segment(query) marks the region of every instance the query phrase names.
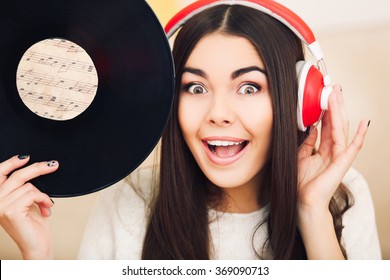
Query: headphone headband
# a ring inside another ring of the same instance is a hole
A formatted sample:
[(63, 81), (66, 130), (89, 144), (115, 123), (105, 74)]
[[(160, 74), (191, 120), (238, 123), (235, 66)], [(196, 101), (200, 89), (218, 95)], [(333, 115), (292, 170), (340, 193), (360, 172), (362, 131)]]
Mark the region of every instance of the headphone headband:
[(246, 6), (262, 12), (271, 16), (286, 26), (299, 37), (302, 42), (307, 45), (308, 48), (317, 61), (317, 68), (311, 62), (303, 61), (297, 62), (298, 89), (297, 118), (298, 127), (301, 131), (305, 131), (309, 126), (313, 125), (319, 121), (323, 114), (323, 110), (327, 110), (328, 106), (328, 99), (332, 89), (330, 86), (330, 77), (327, 73), (321, 48), (313, 33), (306, 23), (297, 15), (289, 9), (282, 5), (272, 0), (198, 0), (184, 8), (171, 19), (166, 25), (165, 29), (168, 39), (191, 18), (209, 8), (220, 5), (237, 5)]
[(301, 18), (288, 8), (272, 0), (199, 0), (189, 5), (176, 14), (166, 25), (165, 29), (168, 39), (193, 16), (209, 8), (219, 5), (238, 5), (250, 7), (263, 12), (278, 20), (290, 28), (290, 30), (296, 34), (307, 46), (317, 61), (323, 60), (323, 52), (313, 33), (309, 27)]

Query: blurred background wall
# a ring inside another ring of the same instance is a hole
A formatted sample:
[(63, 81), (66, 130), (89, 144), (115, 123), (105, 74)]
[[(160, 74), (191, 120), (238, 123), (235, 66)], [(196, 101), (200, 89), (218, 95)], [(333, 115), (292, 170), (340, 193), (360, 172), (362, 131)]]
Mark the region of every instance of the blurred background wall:
[[(297, 0), (278, 0), (283, 4), (290, 8), (303, 18), (313, 30), (319, 41), (325, 54), (327, 66), (334, 82), (342, 85), (347, 108), (350, 118), (350, 136), (354, 134), (360, 119), (365, 118), (371, 119), (371, 123), (364, 147), (362, 151), (354, 163), (355, 167), (364, 175), (370, 186), (375, 208), (379, 235), (384, 259), (390, 259), (390, 187), (390, 151), (389, 147), (390, 131), (390, 122), (387, 115), (390, 110), (387, 107), (390, 102), (390, 73), (389, 69), (390, 61), (390, 2), (386, 0), (331, 0), (325, 1)], [(99, 193), (95, 193), (81, 197), (56, 199), (51, 219), (56, 259), (76, 259), (80, 240), (91, 207)], [(191, 2), (190, 0), (148, 0), (163, 26), (178, 9)], [(0, 227), (0, 259), (20, 259), (21, 257), (17, 247)], [(153, 154), (145, 161), (144, 165), (150, 164), (153, 159)]]

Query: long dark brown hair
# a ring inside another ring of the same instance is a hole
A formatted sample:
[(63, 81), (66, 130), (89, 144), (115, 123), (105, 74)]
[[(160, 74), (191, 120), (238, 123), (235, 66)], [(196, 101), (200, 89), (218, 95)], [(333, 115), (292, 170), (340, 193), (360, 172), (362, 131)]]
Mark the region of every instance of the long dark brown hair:
[[(304, 60), (304, 55), (301, 41), (285, 26), (270, 16), (248, 7), (219, 5), (204, 11), (190, 19), (177, 35), (173, 50), (177, 81), (174, 105), (172, 113), (162, 138), (160, 172), (156, 198), (152, 204), (142, 252), (142, 259), (210, 259), (210, 245), (208, 207), (222, 198), (223, 192), (217, 187), (212, 185), (201, 171), (186, 144), (180, 129), (177, 116), (182, 70), (189, 56), (199, 40), (207, 34), (214, 32), (244, 37), (251, 41), (262, 59), (268, 74), (268, 85), (272, 97), (273, 119), (271, 158), (264, 168), (267, 170), (261, 193), (262, 206), (265, 199), (269, 206), (266, 222), (268, 229), (268, 237), (265, 244), (252, 244), (259, 258), (263, 258), (269, 251), (273, 259), (306, 259), (306, 252), (297, 227), (298, 172), (297, 159), (298, 149), (304, 138), (304, 134), (298, 131), (296, 122), (297, 86), (295, 65), (298, 60)], [(350, 206), (350, 194), (340, 187), (330, 205), (330, 209), (333, 216), (336, 233), (340, 243), (342, 227), (341, 216)], [(263, 225), (261, 220), (259, 226)]]

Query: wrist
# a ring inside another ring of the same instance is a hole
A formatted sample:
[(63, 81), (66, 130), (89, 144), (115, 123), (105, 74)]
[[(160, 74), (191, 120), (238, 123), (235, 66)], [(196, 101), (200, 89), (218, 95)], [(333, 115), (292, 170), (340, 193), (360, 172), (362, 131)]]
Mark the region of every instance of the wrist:
[(328, 205), (306, 206), (308, 205), (299, 205), (298, 208), (298, 215), (299, 219), (310, 220), (327, 219), (325, 220), (332, 219), (333, 219), (330, 211)]
[(22, 253), (22, 256), (24, 260), (52, 260), (54, 258), (52, 253), (50, 252), (46, 253), (42, 252), (31, 252), (27, 253)]
[(322, 207), (299, 207), (298, 210), (298, 225), (299, 229), (301, 232), (306, 230), (310, 228), (312, 230), (315, 228), (322, 229), (325, 225), (333, 227), (333, 217), (331, 213), (328, 208)]
[(344, 259), (341, 249), (336, 236), (333, 221), (333, 216), (327, 207), (301, 207), (298, 211), (298, 227), (307, 253), (308, 259)]
[(51, 246), (48, 248), (37, 250), (22, 250), (21, 248), (21, 252), (23, 259), (28, 260), (50, 260), (54, 258)]

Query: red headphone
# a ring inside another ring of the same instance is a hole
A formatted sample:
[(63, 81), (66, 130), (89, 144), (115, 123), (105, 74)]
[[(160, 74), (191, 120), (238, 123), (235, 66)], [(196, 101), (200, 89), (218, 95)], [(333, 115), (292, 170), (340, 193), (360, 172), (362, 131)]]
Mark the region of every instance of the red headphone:
[(312, 54), (317, 61), (317, 68), (312, 62), (306, 61), (298, 61), (296, 65), (298, 81), (298, 97), (297, 116), (298, 128), (302, 131), (315, 124), (321, 119), (323, 111), (328, 109), (328, 98), (332, 91), (330, 84), (330, 77), (327, 72), (321, 48), (313, 33), (306, 23), (298, 16), (293, 12), (284, 6), (272, 0), (198, 0), (184, 8), (171, 19), (166, 25), (165, 29), (168, 39), (193, 16), (211, 7), (219, 5), (240, 5), (250, 7), (263, 12), (275, 18), (288, 27), (305, 43)]

